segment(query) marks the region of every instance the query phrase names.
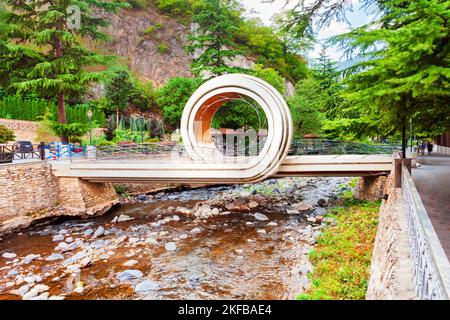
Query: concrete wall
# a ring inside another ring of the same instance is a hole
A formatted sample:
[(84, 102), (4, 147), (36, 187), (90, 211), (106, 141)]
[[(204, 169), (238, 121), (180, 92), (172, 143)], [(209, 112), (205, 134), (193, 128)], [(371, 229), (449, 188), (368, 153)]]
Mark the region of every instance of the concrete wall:
[(405, 210), (403, 203), (402, 189), (394, 187), (394, 174), (391, 174), (387, 180), (384, 192), (389, 198), (384, 200), (380, 209), (378, 230), (373, 253), (370, 272), (371, 274), (366, 299), (371, 300), (380, 300), (415, 299), (415, 294), (412, 281), (412, 264), (409, 252), (409, 245), (407, 225)]
[(95, 215), (100, 215), (106, 212), (119, 202), (118, 198), (111, 184), (100, 184), (83, 181), (76, 178), (57, 178), (52, 173), (51, 166), (46, 162), (34, 162), (24, 164), (0, 165), (0, 235), (7, 233), (19, 228), (27, 227), (35, 221), (60, 216), (72, 216), (87, 217)]

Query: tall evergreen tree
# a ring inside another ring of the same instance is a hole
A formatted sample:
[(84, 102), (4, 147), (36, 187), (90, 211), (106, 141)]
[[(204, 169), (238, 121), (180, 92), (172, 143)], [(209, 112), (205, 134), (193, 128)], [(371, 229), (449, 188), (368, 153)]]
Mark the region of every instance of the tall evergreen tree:
[[(6, 12), (5, 21), (9, 27), (6, 41), (0, 42), (0, 64), (1, 76), (8, 74), (9, 83), (2, 84), (15, 89), (20, 93), (32, 92), (47, 98), (56, 98), (58, 102), (58, 120), (62, 126), (67, 123), (65, 104), (67, 98), (78, 96), (84, 92), (90, 83), (102, 81), (106, 79), (106, 72), (98, 71), (90, 71), (89, 67), (107, 64), (113, 61), (113, 57), (100, 55), (88, 50), (81, 45), (80, 38), (88, 37), (94, 40), (104, 40), (108, 37), (98, 29), (108, 24), (107, 20), (93, 16), (93, 9), (99, 9), (109, 12), (115, 12), (120, 8), (128, 7), (128, 4), (116, 1), (88, 0), (36, 0), (32, 1), (20, 0), (4, 0)], [(62, 141), (67, 142), (68, 138), (62, 133)]]
[(233, 0), (204, 0), (203, 4), (193, 18), (193, 22), (199, 26), (189, 38), (191, 44), (187, 47), (187, 51), (191, 53), (201, 51), (201, 53), (194, 61), (192, 65), (193, 72), (198, 75), (205, 71), (210, 74), (215, 75), (220, 75), (237, 71), (240, 69), (231, 67), (227, 64), (227, 60), (233, 59), (241, 53), (236, 49), (237, 46), (234, 41), (234, 34), (237, 29), (237, 22), (235, 18), (235, 11), (234, 6), (239, 4)]
[[(443, 109), (447, 116), (450, 112), (450, 31), (449, 25), (450, 13), (450, 1), (440, 0), (412, 0), (408, 2), (401, 0), (393, 0), (385, 3), (388, 12), (374, 25), (364, 26), (338, 38), (345, 46), (362, 52), (363, 61), (352, 67), (350, 76), (346, 80), (345, 96), (352, 104), (346, 112), (356, 112), (360, 116), (351, 121), (346, 120), (350, 130), (366, 130), (368, 126), (376, 127), (380, 132), (393, 134), (400, 130), (402, 134), (403, 154), (405, 154), (406, 142), (406, 127), (410, 118), (415, 119), (415, 123), (433, 123), (444, 128), (448, 127), (448, 117), (442, 117)], [(356, 128), (351, 127), (356, 124)]]

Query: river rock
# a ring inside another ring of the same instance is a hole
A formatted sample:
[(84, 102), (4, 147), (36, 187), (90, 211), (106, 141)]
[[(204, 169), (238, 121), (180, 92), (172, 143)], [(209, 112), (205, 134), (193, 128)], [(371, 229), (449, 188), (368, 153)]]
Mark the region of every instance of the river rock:
[(145, 242), (145, 243), (154, 245), (158, 244), (158, 242), (155, 238), (151, 237), (148, 237)]
[(65, 229), (61, 229), (58, 233), (61, 235), (66, 235), (68, 232), (69, 231)]
[(202, 232), (201, 228), (195, 228), (191, 230), (190, 229), (190, 234), (194, 234), (192, 235), (198, 234)]
[(30, 254), (26, 256), (23, 261), (24, 264), (30, 264), (32, 261), (37, 259), (40, 258), (40, 254)]
[(138, 279), (142, 277), (143, 275), (141, 271), (137, 270), (125, 270), (117, 275), (118, 278), (120, 282), (124, 282), (126, 281)]
[(63, 296), (51, 296), (47, 299), (50, 300), (63, 300), (66, 298)]
[(274, 227), (278, 226), (278, 223), (274, 222), (271, 222), (266, 225), (266, 226), (270, 227)]
[(94, 232), (94, 230), (89, 228), (90, 229), (85, 230), (84, 235), (85, 236), (89, 236), (93, 234)]
[[(30, 299), (28, 300), (48, 300), (49, 294), (48, 292), (46, 292), (42, 293), (43, 294), (37, 296)], [(26, 300), (25, 298), (24, 300)]]
[(328, 201), (329, 200), (322, 198), (317, 201), (317, 205), (321, 207), (326, 207), (328, 205)]
[(261, 234), (267, 234), (267, 231), (264, 229), (260, 229), (256, 231), (258, 232), (256, 233)]
[(292, 206), (293, 208), (294, 209), (300, 211), (308, 211), (312, 210), (312, 206), (310, 204), (303, 202), (301, 203), (299, 203)]
[(118, 223), (123, 222), (125, 222), (133, 220), (135, 218), (129, 217), (131, 216), (121, 214), (117, 220)]
[(175, 221), (180, 221), (180, 217), (177, 215), (176, 215), (172, 217), (172, 220)]
[(126, 267), (131, 267), (139, 263), (137, 260), (129, 260), (122, 265)]
[(149, 200), (149, 197), (146, 195), (140, 195), (135, 198), (139, 201), (145, 201)]
[(234, 250), (235, 253), (239, 255), (242, 255), (244, 252), (245, 251), (241, 249), (238, 249)]
[(130, 244), (134, 244), (138, 242), (139, 242), (139, 238), (131, 237), (128, 239), (128, 241)]
[(30, 289), (31, 285), (27, 284), (22, 286), (16, 290), (12, 291), (12, 293), (20, 296), (24, 296)]
[(174, 242), (170, 242), (166, 244), (165, 247), (166, 251), (176, 251), (177, 249), (177, 247), (175, 243)]
[(240, 197), (248, 197), (252, 195), (251, 192), (243, 190), (244, 191), (240, 191), (239, 194)]
[(300, 214), (300, 211), (295, 209), (289, 209), (291, 210), (286, 210), (286, 213), (290, 215), (296, 215)]
[(327, 213), (327, 209), (326, 209), (322, 207), (320, 207), (316, 208), (313, 212), (313, 215), (317, 216), (315, 217), (321, 216), (325, 216)]
[(175, 209), (175, 213), (186, 215), (188, 215), (192, 214), (192, 210), (189, 209), (184, 207), (178, 207)]
[(256, 220), (261, 221), (267, 221), (270, 219), (267, 216), (261, 213), (255, 213), (254, 216)]
[(248, 205), (250, 209), (254, 209), (258, 207), (259, 205), (259, 203), (255, 201), (251, 200), (248, 204)]
[(233, 203), (227, 203), (225, 206), (226, 209), (229, 210), (234, 210), (235, 206), (235, 204)]
[(22, 298), (24, 300), (31, 300), (33, 298), (38, 296), (39, 295), (39, 291), (37, 289), (33, 288), (32, 289), (23, 295)]
[(46, 258), (45, 261), (49, 262), (53, 261), (60, 260), (64, 259), (64, 256), (61, 254), (55, 253), (51, 255)]
[(13, 269), (9, 271), (6, 276), (9, 277), (15, 276), (19, 274), (18, 273), (16, 270)]
[(17, 257), (18, 256), (14, 253), (6, 252), (2, 254), (2, 257), (6, 259), (12, 259)]
[(137, 285), (134, 290), (137, 293), (146, 293), (160, 289), (159, 288), (159, 284), (151, 280), (145, 280)]
[(96, 230), (93, 235), (93, 237), (98, 238), (96, 237), (100, 237), (104, 235), (105, 231), (104, 227), (100, 226), (96, 229)]
[(53, 235), (52, 241), (57, 242), (64, 241), (64, 237), (65, 239), (64, 235), (59, 234), (54, 236)]

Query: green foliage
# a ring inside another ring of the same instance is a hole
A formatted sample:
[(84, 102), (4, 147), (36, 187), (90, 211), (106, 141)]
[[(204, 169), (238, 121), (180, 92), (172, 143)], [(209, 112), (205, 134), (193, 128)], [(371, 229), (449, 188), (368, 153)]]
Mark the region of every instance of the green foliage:
[(142, 33), (145, 35), (150, 35), (161, 29), (163, 26), (159, 23), (152, 25), (145, 29)]
[(166, 44), (162, 44), (162, 43), (158, 45), (158, 51), (160, 54), (164, 54), (168, 53), (169, 49), (169, 48)]
[[(93, 40), (104, 40), (108, 39), (107, 35), (99, 30), (108, 24), (108, 20), (92, 16), (95, 9), (110, 13), (114, 13), (121, 8), (129, 7), (129, 4), (118, 1), (65, 0), (59, 1), (48, 0), (23, 2), (14, 0), (3, 0), (7, 11), (5, 22), (9, 27), (5, 40), (0, 40), (0, 85), (9, 90), (16, 90), (18, 94), (32, 93), (44, 98), (52, 99), (57, 98), (58, 102), (58, 121), (63, 124), (67, 122), (65, 111), (65, 103), (67, 98), (77, 98), (85, 93), (92, 83), (105, 81), (108, 77), (108, 73), (103, 71), (92, 71), (94, 66), (105, 66), (114, 60), (113, 56), (100, 55), (81, 46), (81, 40), (87, 37)], [(67, 136), (61, 136), (62, 142), (67, 142)], [(76, 6), (76, 10), (71, 10), (72, 6)], [(63, 132), (71, 130), (58, 130)]]
[(59, 136), (63, 136), (68, 137), (69, 141), (80, 141), (81, 137), (85, 135), (88, 131), (88, 127), (85, 123), (81, 123), (61, 124), (61, 123), (54, 121), (50, 121), (50, 127), (53, 132)]
[(190, 5), (190, 1), (186, 0), (156, 0), (156, 4), (158, 8), (159, 9), (163, 12), (172, 15), (184, 15), (188, 12), (191, 7)]
[(52, 102), (44, 99), (36, 98), (30, 98), (22, 96), (16, 95), (11, 96), (6, 96), (0, 100), (0, 118), (7, 118), (21, 120), (36, 121), (39, 117), (44, 115), (47, 110), (54, 110), (57, 106)]
[(274, 29), (273, 27), (266, 26), (258, 19), (254, 19), (246, 20), (242, 19), (239, 24), (239, 28), (235, 33), (235, 40), (241, 47), (243, 51), (256, 56), (258, 63), (276, 70), (283, 76), (294, 82), (298, 81), (306, 77), (308, 70), (306, 62), (298, 54), (305, 46), (295, 42), (295, 39), (287, 37), (286, 34)]
[(243, 99), (237, 100), (228, 101), (219, 108), (215, 114), (212, 123), (212, 127), (217, 129), (220, 128), (238, 129), (242, 128), (247, 129), (252, 128), (256, 130), (261, 129), (267, 129), (267, 122), (266, 117), (262, 109), (251, 99)]
[(4, 144), (11, 141), (14, 141), (16, 137), (13, 131), (9, 129), (5, 126), (4, 125), (0, 125), (0, 144)]
[(234, 6), (240, 6), (236, 1), (228, 0), (204, 0), (200, 9), (193, 18), (193, 22), (198, 24), (198, 28), (189, 38), (190, 44), (187, 48), (188, 52), (193, 53), (198, 49), (203, 52), (196, 58), (192, 64), (192, 70), (198, 76), (205, 72), (209, 75), (220, 75), (240, 71), (240, 69), (228, 66), (226, 60), (231, 60), (241, 53), (235, 48), (237, 47), (233, 36), (237, 29), (237, 25)]
[(256, 64), (253, 69), (251, 73), (254, 76), (264, 80), (270, 84), (282, 94), (284, 94), (285, 90), (285, 79), (279, 75), (279, 73), (275, 70), (271, 68), (265, 68), (260, 64)]
[(379, 202), (360, 202), (353, 200), (347, 200), (342, 207), (333, 208), (328, 216), (336, 220), (336, 226), (328, 228), (318, 239), (318, 243), (314, 250), (310, 252), (309, 259), (315, 268), (309, 276), (313, 287), (296, 299), (303, 300), (350, 300), (365, 299), (368, 284), (370, 264), (378, 223)]
[(169, 125), (176, 126), (181, 119), (184, 107), (191, 96), (197, 88), (201, 85), (202, 81), (201, 79), (181, 78), (173, 78), (168, 81), (169, 82), (158, 91), (156, 100), (157, 104), (161, 110), (166, 121)]
[(147, 110), (151, 108), (155, 99), (155, 93), (152, 82), (150, 81), (143, 83), (131, 75), (128, 70), (122, 69), (114, 72), (114, 75), (110, 81), (106, 86), (106, 91), (105, 96), (107, 100), (107, 113), (112, 114), (117, 108), (121, 111), (124, 111), (129, 104), (131, 104), (143, 110)]
[[(35, 121), (41, 120), (48, 111), (52, 120), (57, 121), (57, 107), (54, 102), (43, 99), (15, 95), (13, 96), (7, 96), (0, 100), (0, 117), (20, 120)], [(92, 104), (81, 104), (67, 107), (66, 109), (67, 123), (88, 123), (87, 112), (90, 108), (93, 114), (92, 119), (94, 127), (102, 127), (105, 123), (105, 115), (101, 110), (97, 109), (96, 105), (91, 103)]]
[(450, 54), (448, 42), (450, 31), (447, 24), (450, 13), (449, 1), (435, 0), (413, 0), (408, 2), (396, 0), (384, 3), (385, 13), (374, 25), (363, 26), (335, 39), (351, 50), (362, 51), (363, 61), (348, 70), (343, 96), (351, 103), (342, 109), (339, 124), (342, 130), (354, 133), (357, 137), (369, 134), (381, 136), (393, 135), (405, 129), (408, 121), (412, 117), (416, 126), (416, 130), (436, 134), (446, 130), (450, 121)]
[(144, 9), (148, 7), (149, 3), (150, 0), (127, 0), (127, 1), (131, 6), (133, 8), (140, 9)]
[(295, 133), (297, 137), (301, 137), (306, 134), (313, 134), (319, 137), (322, 133), (322, 124), (325, 119), (325, 113), (324, 111), (328, 95), (322, 90), (318, 81), (312, 78), (308, 78), (299, 82), (296, 87), (296, 94), (287, 101), (291, 112), (294, 124)]
[(126, 71), (120, 71), (116, 73), (116, 74), (107, 85), (105, 95), (109, 102), (112, 110), (119, 109), (120, 111), (124, 111), (128, 104), (130, 97), (130, 92), (133, 87), (129, 73)]

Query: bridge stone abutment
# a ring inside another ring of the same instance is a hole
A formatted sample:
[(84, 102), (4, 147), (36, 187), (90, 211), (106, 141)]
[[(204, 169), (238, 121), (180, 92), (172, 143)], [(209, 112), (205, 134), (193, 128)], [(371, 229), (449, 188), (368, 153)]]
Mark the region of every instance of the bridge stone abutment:
[(83, 217), (87, 217), (104, 214), (106, 212), (119, 202), (117, 195), (112, 185), (108, 183), (96, 183), (90, 182), (74, 177), (59, 177), (59, 191), (60, 205), (65, 209), (73, 213)]
[(61, 216), (77, 216), (86, 217), (103, 214), (120, 201), (110, 183), (94, 183), (71, 177), (56, 177), (50, 164), (44, 161), (31, 163), (7, 165), (0, 166), (0, 236), (25, 228), (36, 222)]
[(358, 183), (357, 187), (356, 198), (360, 200), (375, 201), (383, 199), (387, 177), (388, 176), (380, 175), (376, 176), (365, 176), (361, 177)]

